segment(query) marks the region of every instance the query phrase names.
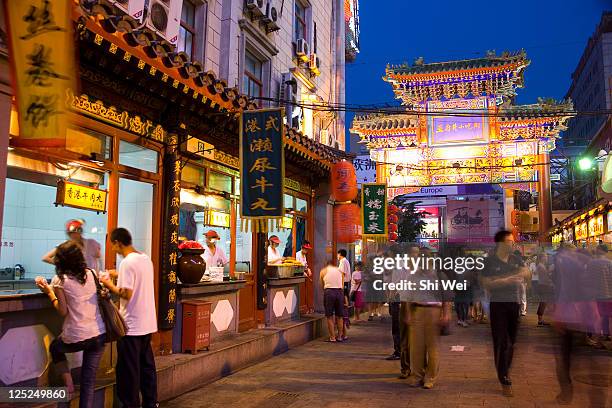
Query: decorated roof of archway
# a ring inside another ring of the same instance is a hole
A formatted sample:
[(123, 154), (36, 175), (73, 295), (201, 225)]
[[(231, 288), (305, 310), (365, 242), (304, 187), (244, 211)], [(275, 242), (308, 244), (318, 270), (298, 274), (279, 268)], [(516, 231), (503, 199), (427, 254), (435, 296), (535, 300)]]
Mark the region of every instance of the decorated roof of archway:
[(355, 117), (351, 129), (370, 150), (371, 159), (379, 164), (377, 177), (392, 187), (419, 186), (466, 183), (504, 183), (531, 182), (537, 180), (537, 168), (541, 163), (538, 157), (555, 149), (555, 141), (566, 127), (566, 122), (575, 115), (572, 102), (568, 100), (539, 99), (536, 103), (528, 105), (513, 105), (515, 90), (523, 85), (523, 72), (530, 62), (523, 51), (513, 54), (505, 53), (500, 56), (489, 53), (485, 58), (429, 64), (419, 61), (412, 65), (388, 66), (384, 80), (391, 83), (397, 98), (402, 100), (404, 107)]
[(444, 62), (425, 63), (423, 58), (418, 58), (411, 66), (406, 63), (399, 65), (388, 65), (383, 80), (390, 83), (397, 99), (401, 99), (403, 104), (410, 105), (429, 100), (449, 99), (456, 96), (464, 98), (470, 96), (476, 96), (484, 94), (511, 97), (516, 95), (516, 88), (523, 87), (524, 79), (523, 75), (525, 68), (532, 62), (526, 58), (526, 53), (522, 50), (514, 53), (506, 52), (498, 56), (494, 52), (488, 52), (485, 57), (473, 59)]

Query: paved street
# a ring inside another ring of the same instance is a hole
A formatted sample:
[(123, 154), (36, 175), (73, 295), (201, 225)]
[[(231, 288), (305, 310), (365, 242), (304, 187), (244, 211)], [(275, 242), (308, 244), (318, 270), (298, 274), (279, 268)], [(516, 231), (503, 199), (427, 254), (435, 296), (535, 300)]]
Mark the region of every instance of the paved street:
[[(535, 327), (535, 316), (529, 316), (523, 321), (513, 368), (514, 398), (503, 397), (496, 379), (492, 358), (492, 344), (488, 325), (477, 325), (466, 328), (453, 327), (451, 336), (442, 337), (441, 370), (439, 380), (435, 390), (412, 389), (396, 377), (399, 372), (398, 362), (384, 360), (391, 350), (390, 324), (388, 319), (384, 322), (366, 322), (352, 326), (347, 344), (332, 344), (318, 340), (256, 365), (164, 404), (163, 407), (291, 407), (353, 407), (473, 407), (480, 406), (503, 407), (558, 407), (554, 399), (559, 390), (555, 375), (555, 349), (552, 329)], [(605, 373), (610, 373), (612, 353), (579, 346), (573, 367), (575, 390), (574, 407), (612, 407), (612, 402)], [(450, 352), (452, 344), (466, 346), (464, 352)]]

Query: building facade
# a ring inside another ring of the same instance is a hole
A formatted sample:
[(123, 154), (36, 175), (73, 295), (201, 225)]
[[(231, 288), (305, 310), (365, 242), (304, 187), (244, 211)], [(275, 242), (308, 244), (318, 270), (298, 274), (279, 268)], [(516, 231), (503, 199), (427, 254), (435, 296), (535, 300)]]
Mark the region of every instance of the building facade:
[[(322, 106), (344, 104), (344, 65), (347, 56), (354, 59), (358, 42), (355, 15), (358, 9), (356, 0), (256, 0), (252, 1), (236, 0), (184, 0), (178, 49), (184, 51), (195, 60), (202, 61), (205, 70), (212, 70), (225, 80), (230, 87), (237, 87), (241, 93), (249, 96), (261, 106), (282, 106), (286, 107), (287, 123), (311, 138), (326, 145), (345, 150), (344, 133), (344, 112), (321, 111)], [(345, 4), (347, 10), (351, 15), (345, 15)]]
[[(577, 171), (577, 161), (584, 153), (592, 158), (597, 157), (602, 149), (609, 151), (612, 147), (612, 128), (609, 115), (591, 115), (586, 114), (577, 116), (570, 121), (556, 152), (551, 157), (551, 165), (553, 200), (553, 210), (579, 210), (596, 199), (596, 182), (592, 174)], [(612, 12), (604, 12), (594, 33), (588, 41), (583, 54), (572, 76), (572, 82), (566, 96), (573, 101), (576, 111), (581, 112), (592, 112), (610, 110), (612, 106)]]

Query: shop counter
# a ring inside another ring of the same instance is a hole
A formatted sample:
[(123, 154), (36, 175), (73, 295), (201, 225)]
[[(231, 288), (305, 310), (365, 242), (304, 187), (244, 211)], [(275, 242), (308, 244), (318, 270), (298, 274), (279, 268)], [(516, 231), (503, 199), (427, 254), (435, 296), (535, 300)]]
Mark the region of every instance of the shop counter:
[(173, 353), (179, 353), (181, 350), (183, 301), (192, 300), (206, 301), (212, 303), (211, 308), (211, 316), (210, 335), (211, 343), (218, 339), (238, 332), (239, 290), (247, 285), (245, 280), (231, 280), (220, 282), (203, 282), (196, 284), (180, 284), (178, 292), (179, 300), (177, 303), (177, 317), (175, 326), (173, 330)]
[(294, 276), (296, 277), (276, 278), (268, 278), (266, 286), (267, 294), (267, 304), (265, 312), (266, 326), (272, 326), (277, 323), (289, 320), (295, 320), (299, 319), (299, 311), (300, 285), (304, 283), (306, 278), (302, 276)]

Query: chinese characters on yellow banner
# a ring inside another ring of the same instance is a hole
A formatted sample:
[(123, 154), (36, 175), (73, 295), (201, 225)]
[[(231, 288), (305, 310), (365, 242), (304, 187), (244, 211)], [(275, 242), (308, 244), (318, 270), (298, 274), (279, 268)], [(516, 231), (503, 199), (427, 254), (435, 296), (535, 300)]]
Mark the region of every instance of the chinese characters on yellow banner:
[(241, 218), (252, 222), (255, 231), (267, 232), (267, 222), (273, 219), (280, 220), (284, 215), (283, 199), (284, 177), (284, 142), (283, 109), (244, 111), (241, 120), (240, 148), (241, 164)]
[(58, 182), (56, 196), (56, 200), (55, 204), (100, 212), (106, 212), (107, 191), (81, 185), (62, 180)]
[(67, 121), (67, 114), (65, 106), (66, 91), (73, 87), (74, 69), (74, 41), (71, 17), (73, 2), (64, 0), (20, 0), (4, 2), (9, 23), (9, 41), (11, 65), (14, 80), (19, 121), (19, 137), (15, 137), (11, 143), (20, 146), (31, 147), (64, 148), (65, 144)]

